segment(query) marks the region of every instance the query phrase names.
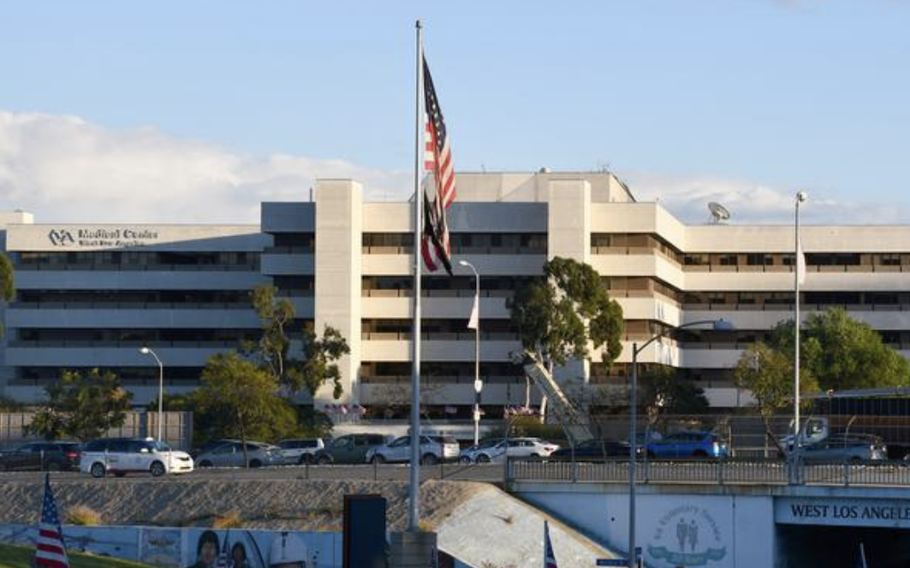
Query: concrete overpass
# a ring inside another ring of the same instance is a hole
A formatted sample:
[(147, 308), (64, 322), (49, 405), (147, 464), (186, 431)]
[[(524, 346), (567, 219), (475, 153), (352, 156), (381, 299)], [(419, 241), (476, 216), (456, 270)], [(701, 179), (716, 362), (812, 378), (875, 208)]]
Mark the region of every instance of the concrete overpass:
[[(791, 485), (774, 481), (717, 481), (708, 476), (703, 480), (650, 480), (637, 484), (636, 515), (636, 536), (647, 566), (661, 568), (700, 566), (711, 568), (790, 568), (855, 566), (861, 542), (869, 565), (877, 568), (910, 566), (910, 492), (902, 482), (907, 474), (897, 470), (889, 484), (846, 485), (836, 476), (827, 483)], [(529, 503), (543, 509), (612, 550), (627, 550), (629, 507), (628, 483), (590, 475), (575, 476), (576, 481), (543, 474), (539, 468), (566, 464), (535, 464), (535, 476), (510, 476), (509, 489)], [(850, 465), (855, 479), (862, 479), (863, 465)]]

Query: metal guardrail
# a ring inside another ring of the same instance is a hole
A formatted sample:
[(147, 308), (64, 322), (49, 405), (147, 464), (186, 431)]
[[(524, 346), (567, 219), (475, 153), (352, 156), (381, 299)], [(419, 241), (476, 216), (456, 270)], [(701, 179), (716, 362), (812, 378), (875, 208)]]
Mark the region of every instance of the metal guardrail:
[[(721, 460), (695, 458), (667, 460), (651, 459), (639, 461), (636, 478), (639, 484), (773, 485), (787, 485), (794, 484), (824, 486), (882, 486), (893, 487), (910, 485), (910, 463), (901, 461), (879, 460), (856, 462), (797, 462), (774, 459), (727, 459)], [(505, 466), (505, 484), (520, 481), (557, 481), (575, 483), (609, 483), (628, 484), (629, 460), (620, 458), (595, 461), (559, 461), (519, 458), (510, 458)]]

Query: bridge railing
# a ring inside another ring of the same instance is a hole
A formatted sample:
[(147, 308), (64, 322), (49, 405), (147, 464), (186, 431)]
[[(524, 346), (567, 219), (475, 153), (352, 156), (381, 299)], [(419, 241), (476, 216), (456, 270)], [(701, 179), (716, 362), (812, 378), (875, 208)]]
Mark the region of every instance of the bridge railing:
[[(857, 462), (796, 462), (767, 458), (734, 458), (721, 460), (692, 458), (688, 459), (643, 459), (638, 462), (636, 479), (641, 484), (775, 485), (795, 484), (841, 486), (910, 486), (910, 462), (880, 460)], [(554, 481), (578, 483), (607, 483), (628, 484), (629, 459), (615, 458), (592, 461), (552, 460), (525, 458), (510, 458), (504, 467), (506, 484), (518, 481)]]

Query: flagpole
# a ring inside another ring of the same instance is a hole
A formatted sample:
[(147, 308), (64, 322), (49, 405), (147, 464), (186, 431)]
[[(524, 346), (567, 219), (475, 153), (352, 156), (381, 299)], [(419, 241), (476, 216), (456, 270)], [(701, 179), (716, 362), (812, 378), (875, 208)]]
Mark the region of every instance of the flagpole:
[(408, 532), (417, 532), (419, 528), (419, 489), (420, 475), (419, 471), (420, 423), (420, 351), (421, 329), (421, 241), (423, 197), (420, 193), (421, 164), (424, 149), (422, 143), (424, 120), (422, 103), (423, 69), (423, 58), (421, 32), (423, 23), (417, 19), (416, 24), (416, 38), (417, 68), (415, 92), (415, 148), (414, 181), (414, 285), (412, 355), (412, 387), (410, 427), (411, 445), (410, 451)]

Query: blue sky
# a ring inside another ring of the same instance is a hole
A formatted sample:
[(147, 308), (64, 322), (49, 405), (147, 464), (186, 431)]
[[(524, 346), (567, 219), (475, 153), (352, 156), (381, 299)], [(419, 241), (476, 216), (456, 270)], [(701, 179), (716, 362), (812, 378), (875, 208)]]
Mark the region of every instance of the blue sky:
[(413, 158), (414, 20), (425, 21), (425, 47), (451, 134), (456, 170), (612, 170), (626, 180), (640, 200), (659, 200), (688, 222), (705, 221), (708, 201), (725, 202), (737, 222), (790, 222), (795, 191), (811, 194), (803, 213), (808, 223), (908, 223), (905, 172), (910, 139), (910, 0), (708, 0), (418, 2), (162, 1), (150, 3), (104, 1), (58, 2), (4, 2), (0, 32), (0, 208), (32, 210), (40, 221), (109, 221), (257, 222), (259, 201), (304, 199), (314, 177), (355, 177), (377, 198), (402, 198), (409, 191)]

